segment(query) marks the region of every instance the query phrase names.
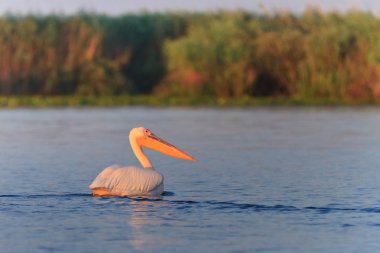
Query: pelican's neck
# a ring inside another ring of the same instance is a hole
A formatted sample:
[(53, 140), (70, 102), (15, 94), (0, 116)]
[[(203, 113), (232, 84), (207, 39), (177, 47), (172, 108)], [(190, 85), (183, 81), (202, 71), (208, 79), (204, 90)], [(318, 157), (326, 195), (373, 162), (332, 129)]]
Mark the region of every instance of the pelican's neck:
[(153, 167), (150, 161), (143, 151), (140, 144), (139, 144), (134, 136), (130, 136), (130, 143), (133, 151), (135, 155), (139, 161), (143, 168), (147, 168), (153, 169)]

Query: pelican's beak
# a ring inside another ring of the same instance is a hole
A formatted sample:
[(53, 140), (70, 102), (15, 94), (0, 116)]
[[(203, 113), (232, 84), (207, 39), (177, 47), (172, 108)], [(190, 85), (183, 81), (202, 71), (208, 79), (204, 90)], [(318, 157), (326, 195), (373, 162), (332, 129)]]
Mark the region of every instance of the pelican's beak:
[(173, 145), (160, 138), (154, 134), (150, 132), (147, 136), (147, 138), (142, 140), (141, 141), (141, 145), (145, 146), (146, 147), (174, 157), (186, 160), (195, 161), (196, 161), (196, 159)]

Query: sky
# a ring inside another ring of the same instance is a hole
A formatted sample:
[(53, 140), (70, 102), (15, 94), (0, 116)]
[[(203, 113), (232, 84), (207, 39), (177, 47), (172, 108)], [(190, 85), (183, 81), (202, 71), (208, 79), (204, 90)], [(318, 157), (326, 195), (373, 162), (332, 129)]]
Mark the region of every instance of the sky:
[(195, 11), (204, 11), (224, 9), (243, 9), (251, 11), (258, 11), (263, 10), (262, 6), (269, 10), (278, 9), (283, 9), (290, 10), (294, 12), (300, 12), (309, 6), (318, 6), (325, 11), (331, 10), (346, 11), (352, 9), (359, 9), (372, 12), (377, 15), (380, 15), (380, 0), (286, 0), (0, 0), (0, 15), (8, 13), (17, 14), (49, 14), (53, 13), (72, 14), (82, 10), (86, 11), (90, 11), (112, 15), (118, 15), (133, 12), (150, 11), (154, 12), (159, 11), (172, 11), (176, 10)]

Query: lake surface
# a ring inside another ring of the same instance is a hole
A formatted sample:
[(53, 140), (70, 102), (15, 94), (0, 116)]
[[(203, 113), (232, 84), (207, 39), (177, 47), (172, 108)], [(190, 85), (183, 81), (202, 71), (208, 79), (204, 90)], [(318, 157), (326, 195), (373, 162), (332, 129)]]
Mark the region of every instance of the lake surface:
[[(136, 107), (104, 109), (30, 109), (0, 110), (0, 252), (244, 252), (378, 252), (380, 246), (380, 108), (290, 108), (210, 109), (159, 109)], [(157, 170), (165, 176), (165, 194), (162, 201), (136, 200), (125, 198), (91, 197), (88, 186), (103, 168), (112, 164), (138, 165), (138, 161), (132, 153), (128, 139), (129, 130), (137, 126), (143, 126), (199, 159), (196, 163), (180, 160), (152, 151), (147, 152)]]

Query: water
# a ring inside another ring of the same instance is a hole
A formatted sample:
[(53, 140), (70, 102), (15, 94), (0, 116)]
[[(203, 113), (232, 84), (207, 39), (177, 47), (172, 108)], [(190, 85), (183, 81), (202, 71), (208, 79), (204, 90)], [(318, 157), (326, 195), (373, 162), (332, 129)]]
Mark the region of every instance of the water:
[[(380, 246), (380, 110), (375, 108), (267, 108), (245, 109), (180, 109), (116, 108), (112, 109), (39, 109), (0, 110), (0, 252), (238, 252), (376, 252)], [(151, 151), (147, 153), (158, 170), (165, 175), (165, 195), (162, 201), (136, 200), (125, 198), (94, 198), (87, 187), (102, 169), (111, 164), (138, 164), (128, 144), (128, 130), (136, 126), (144, 126), (196, 157), (197, 163), (179, 160)]]

